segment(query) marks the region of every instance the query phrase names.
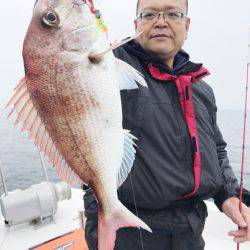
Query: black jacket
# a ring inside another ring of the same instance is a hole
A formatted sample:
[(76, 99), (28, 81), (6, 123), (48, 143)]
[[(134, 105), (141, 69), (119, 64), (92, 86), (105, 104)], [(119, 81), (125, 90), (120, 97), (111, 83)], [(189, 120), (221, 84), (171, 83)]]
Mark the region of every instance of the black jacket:
[[(175, 67), (172, 71), (157, 59), (149, 55), (137, 44), (132, 42), (115, 51), (116, 56), (130, 64), (144, 75), (149, 88), (142, 88), (134, 90), (125, 90), (121, 92), (123, 112), (123, 126), (131, 131), (138, 139), (138, 145), (136, 159), (131, 174), (137, 205), (142, 208), (161, 209), (168, 206), (173, 201), (180, 200), (181, 196), (191, 191), (194, 185), (193, 168), (193, 157), (191, 141), (184, 116), (182, 111), (177, 88), (175, 83), (153, 79), (148, 69), (148, 63), (153, 63), (153, 65), (170, 74), (176, 75), (199, 70), (201, 65), (190, 62), (188, 55), (181, 50), (175, 58)], [(199, 200), (213, 197), (219, 208), (225, 199), (238, 193), (239, 186), (228, 160), (225, 143), (216, 122), (216, 107), (214, 95), (210, 86), (202, 80), (192, 85), (192, 91), (200, 149), (201, 165), (201, 183), (197, 194), (192, 197)], [(118, 191), (120, 200), (127, 203), (133, 203), (131, 185), (129, 177)]]
[[(192, 85), (192, 92), (199, 143), (201, 162), (201, 173), (200, 186), (197, 193), (188, 200), (181, 200), (182, 196), (192, 191), (194, 187), (193, 154), (194, 156), (192, 141), (190, 137), (186, 121), (183, 114), (180, 98), (176, 84), (170, 81), (163, 81), (153, 78), (149, 71), (148, 66), (150, 64), (162, 71), (175, 76), (186, 73), (199, 71), (203, 65), (190, 62), (188, 54), (181, 50), (176, 56), (173, 71), (156, 58), (148, 54), (137, 44), (132, 41), (114, 51), (115, 56), (130, 64), (144, 75), (149, 88), (141, 87), (137, 89), (120, 91), (123, 111), (123, 128), (131, 130), (132, 134), (138, 138), (136, 152), (136, 158), (131, 173), (118, 191), (118, 195), (121, 202), (135, 213), (135, 201), (138, 214), (152, 229), (174, 231), (178, 232), (192, 229), (196, 233), (202, 231), (206, 214), (206, 208), (202, 200), (214, 197), (215, 202), (220, 209), (223, 201), (232, 196), (238, 195), (239, 186), (228, 160), (225, 142), (216, 123), (216, 107), (214, 95), (210, 86), (202, 80)], [(87, 225), (92, 224), (93, 228), (86, 227), (86, 236), (91, 235), (91, 231), (96, 225), (97, 204), (90, 190), (85, 194), (85, 207), (88, 220)]]

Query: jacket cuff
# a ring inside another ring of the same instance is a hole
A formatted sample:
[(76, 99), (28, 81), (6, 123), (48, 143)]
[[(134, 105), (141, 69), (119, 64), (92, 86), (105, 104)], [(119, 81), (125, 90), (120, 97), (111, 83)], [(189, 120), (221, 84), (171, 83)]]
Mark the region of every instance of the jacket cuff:
[[(248, 190), (243, 188), (243, 203), (249, 207), (250, 205), (250, 192)], [(240, 190), (238, 187), (237, 190), (238, 194), (240, 194)], [(239, 198), (239, 195), (238, 196)]]
[[(237, 199), (240, 195), (240, 188), (231, 188), (227, 190), (225, 187), (222, 187), (217, 194), (213, 196), (214, 200), (215, 203), (218, 208), (222, 213), (222, 206), (225, 200), (226, 200), (231, 197), (237, 197)], [(250, 206), (250, 193), (247, 189), (243, 189), (243, 203), (248, 206)]]
[(229, 190), (224, 187), (222, 187), (217, 194), (213, 196), (214, 202), (215, 204), (221, 212), (223, 212), (222, 210), (222, 206), (225, 200), (226, 201), (228, 198), (233, 197), (239, 197), (239, 193), (236, 188)]

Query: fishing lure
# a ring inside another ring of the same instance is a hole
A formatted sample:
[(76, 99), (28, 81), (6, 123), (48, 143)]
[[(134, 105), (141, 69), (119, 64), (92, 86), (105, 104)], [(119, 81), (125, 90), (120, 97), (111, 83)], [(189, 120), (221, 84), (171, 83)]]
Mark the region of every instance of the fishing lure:
[(103, 23), (102, 15), (101, 14), (99, 10), (95, 9), (94, 5), (93, 0), (83, 0), (84, 3), (88, 5), (91, 11), (95, 16), (97, 20), (97, 22), (102, 30), (105, 32), (109, 31), (108, 30), (107, 26)]

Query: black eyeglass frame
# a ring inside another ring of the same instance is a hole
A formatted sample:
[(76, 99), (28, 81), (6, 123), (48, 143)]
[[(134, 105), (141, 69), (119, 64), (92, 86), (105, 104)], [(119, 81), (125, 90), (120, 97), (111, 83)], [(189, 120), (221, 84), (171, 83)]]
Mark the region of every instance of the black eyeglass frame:
[[(164, 20), (166, 19), (166, 15), (171, 14), (175, 14), (173, 13), (178, 14), (176, 13), (180, 14), (180, 17), (179, 18), (182, 19), (186, 18), (187, 16), (187, 14), (179, 11), (167, 11), (163, 12), (159, 11), (160, 12), (156, 12), (144, 11), (146, 12), (142, 12), (137, 15), (137, 18), (141, 18), (139, 19), (144, 20), (143, 17), (144, 14), (150, 14), (148, 13), (155, 14), (156, 14), (156, 16), (151, 18), (151, 19), (147, 20), (150, 21), (152, 19), (152, 20), (157, 17), (158, 14), (158, 21), (161, 15), (162, 15)], [(178, 18), (177, 19), (171, 19), (170, 17), (170, 20), (178, 20)]]

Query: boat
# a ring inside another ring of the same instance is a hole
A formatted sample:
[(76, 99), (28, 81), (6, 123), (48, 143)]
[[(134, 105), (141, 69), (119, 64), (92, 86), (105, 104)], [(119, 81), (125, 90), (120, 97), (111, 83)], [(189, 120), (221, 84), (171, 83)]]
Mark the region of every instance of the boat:
[[(46, 170), (42, 155), (39, 152), (42, 168), (47, 181), (32, 185), (28, 188), (23, 190), (17, 189), (8, 193), (1, 165), (0, 163), (0, 175), (4, 188), (4, 192), (0, 198), (0, 250), (88, 250), (87, 244), (85, 238), (84, 231), (86, 219), (84, 215), (84, 203), (83, 199), (84, 191), (79, 188), (73, 188), (64, 182), (50, 182)], [(212, 201), (205, 201), (208, 208), (208, 216), (203, 234), (206, 243), (205, 250), (218, 250), (222, 249), (231, 250), (236, 250), (236, 243), (227, 235), (230, 230), (236, 229), (236, 225), (222, 213), (218, 209)], [(240, 250), (250, 250), (250, 241), (241, 245)]]
[[(50, 208), (54, 206), (54, 202), (45, 193), (49, 189), (45, 187), (53, 186), (53, 183), (44, 182), (32, 186), (28, 189), (24, 190), (16, 190), (8, 194), (8, 201), (2, 196), (1, 206), (3, 202), (10, 211), (4, 211), (5, 216), (3, 218), (3, 210), (0, 214), (0, 249), (3, 250), (47, 250), (51, 249), (58, 250), (71, 249), (84, 250), (88, 250), (84, 237), (84, 228), (83, 199), (82, 197), (83, 191), (79, 189), (68, 189), (67, 184), (65, 183), (56, 183), (57, 186), (64, 186), (64, 190), (61, 189), (62, 193), (67, 192), (66, 196), (56, 206), (55, 210), (45, 208), (45, 210), (50, 210), (46, 214), (41, 212), (44, 205)], [(29, 197), (25, 200), (29, 203), (23, 202), (19, 200), (15, 201), (17, 196), (21, 195), (21, 199), (23, 194)], [(29, 199), (33, 196), (32, 193), (44, 196), (45, 199)], [(35, 213), (29, 212), (35, 210), (36, 207), (38, 212), (37, 219)], [(9, 222), (5, 219), (12, 219), (14, 216), (15, 218)]]
[[(84, 235), (84, 228), (85, 222), (83, 200), (84, 191), (80, 189), (70, 188), (68, 194), (64, 197), (65, 199), (58, 202), (56, 211), (51, 221), (44, 222), (32, 220), (16, 224), (10, 225), (7, 222), (2, 213), (0, 213), (0, 250), (57, 250), (88, 250)], [(236, 227), (224, 214), (219, 211), (212, 201), (206, 201), (209, 216), (208, 217), (203, 234), (206, 244), (205, 250), (218, 250), (222, 249), (231, 250), (236, 250), (236, 244), (227, 234), (228, 232)], [(250, 250), (250, 242), (241, 244), (241, 250)], [(51, 183), (43, 182), (35, 186), (43, 189), (47, 185), (54, 185)], [(25, 191), (27, 192), (27, 190), (18, 190), (9, 194), (10, 196), (20, 194)], [(25, 204), (30, 208), (31, 204)], [(33, 189), (32, 186), (29, 191)]]

